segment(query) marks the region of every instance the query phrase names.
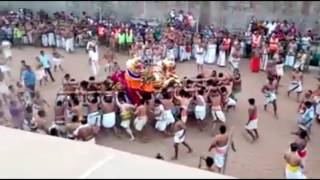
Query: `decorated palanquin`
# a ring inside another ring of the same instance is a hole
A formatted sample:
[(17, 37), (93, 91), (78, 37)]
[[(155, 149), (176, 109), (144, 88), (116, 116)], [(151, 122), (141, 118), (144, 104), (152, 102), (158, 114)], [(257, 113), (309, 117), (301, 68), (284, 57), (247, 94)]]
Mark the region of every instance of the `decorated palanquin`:
[(145, 66), (140, 62), (138, 58), (128, 59), (126, 66), (125, 78), (128, 87), (134, 90), (139, 90), (145, 92), (154, 92), (161, 89), (161, 88), (165, 87), (170, 83), (174, 82), (179, 84), (180, 82), (178, 78), (179, 77), (175, 75), (175, 63), (169, 60), (164, 60), (156, 65), (150, 66)]

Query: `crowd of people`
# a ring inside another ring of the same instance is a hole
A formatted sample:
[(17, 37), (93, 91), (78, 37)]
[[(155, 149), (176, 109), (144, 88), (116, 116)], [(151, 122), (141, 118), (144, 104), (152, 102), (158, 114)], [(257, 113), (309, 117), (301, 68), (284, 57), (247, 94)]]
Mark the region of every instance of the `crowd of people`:
[[(229, 146), (232, 144), (231, 131), (227, 126), (225, 113), (236, 107), (242, 84), (240, 65), (241, 58), (250, 58), (250, 68), (252, 72), (264, 71), (268, 80), (261, 90), (266, 99), (264, 108), (272, 104), (275, 117), (278, 117), (277, 104), (277, 96), (281, 78), (286, 72), (291, 73), (292, 80), (288, 89), (288, 97), (294, 91), (297, 95), (297, 100), (300, 104), (298, 110), (301, 115), (298, 122), (297, 140), (290, 145), (290, 152), (285, 154), (287, 178), (302, 178), (307, 154), (306, 146), (314, 119), (319, 119), (320, 115), (319, 99), (320, 95), (320, 87), (314, 91), (303, 89), (303, 72), (308, 65), (311, 43), (315, 38), (312, 31), (302, 32), (298, 31), (294, 24), (286, 21), (258, 21), (253, 17), (246, 31), (233, 34), (225, 30), (221, 30), (214, 26), (203, 26), (196, 33), (194, 19), (191, 13), (185, 14), (182, 10), (177, 13), (173, 9), (169, 14), (169, 20), (167, 24), (154, 27), (146, 24), (116, 23), (110, 20), (100, 20), (92, 18), (84, 12), (80, 18), (64, 12), (59, 12), (50, 17), (44, 12), (33, 15), (22, 10), (17, 13), (11, 13), (1, 16), (0, 25), (0, 33), (1, 47), (4, 61), (0, 66), (0, 89), (2, 97), (0, 104), (0, 113), (3, 125), (11, 124), (15, 128), (83, 141), (92, 141), (100, 129), (111, 129), (119, 137), (119, 128), (124, 129), (132, 141), (138, 136), (144, 143), (150, 140), (145, 130), (148, 123), (165, 136), (174, 136), (174, 159), (178, 159), (179, 145), (184, 145), (191, 154), (193, 150), (186, 140), (187, 121), (196, 120), (200, 131), (207, 127), (211, 127), (214, 138), (208, 152), (214, 151), (214, 157), (201, 157), (199, 161), (206, 160), (208, 170), (223, 171)], [(134, 105), (125, 88), (112, 76), (123, 71), (115, 60), (115, 52), (126, 53), (132, 58), (137, 58), (146, 66), (157, 66), (165, 59), (178, 63), (195, 60), (198, 72), (198, 76), (181, 78), (181, 83), (171, 83), (157, 91), (150, 93), (138, 91), (140, 102)], [(63, 48), (68, 53), (73, 53), (76, 47), (85, 47), (88, 53), (89, 64), (93, 74), (88, 80), (78, 81), (65, 71), (62, 65), (63, 56), (58, 49)], [(5, 76), (11, 77), (9, 63), (12, 59), (11, 47), (22, 48), (26, 45), (53, 49), (49, 54), (42, 50), (35, 60), (36, 66), (32, 67), (22, 60), (21, 65), (20, 80), (14, 85), (6, 85)], [(43, 86), (50, 81), (55, 82), (54, 73), (59, 70), (65, 74), (62, 84), (62, 90), (58, 93), (54, 108), (54, 122), (48, 116), (45, 106), (50, 107), (49, 103), (42, 97), (38, 86)], [(257, 107), (255, 98), (249, 98), (248, 103), (248, 122), (244, 127), (253, 141), (259, 140)], [(227, 72), (214, 70), (208, 75), (202, 70), (206, 64), (215, 64), (220, 67), (230, 67)], [(104, 81), (97, 81), (101, 64), (106, 73)], [(102, 58), (98, 55), (99, 45), (104, 45), (108, 47)], [(9, 108), (11, 120), (4, 116), (5, 105)], [(208, 107), (211, 113), (206, 113)], [(159, 159), (163, 158), (158, 153)]]

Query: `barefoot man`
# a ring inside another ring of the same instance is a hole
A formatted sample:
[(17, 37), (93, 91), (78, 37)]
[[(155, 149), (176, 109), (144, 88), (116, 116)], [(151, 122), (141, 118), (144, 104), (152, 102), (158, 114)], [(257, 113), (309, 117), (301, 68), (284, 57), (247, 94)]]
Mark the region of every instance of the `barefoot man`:
[(137, 108), (134, 114), (136, 115), (136, 120), (135, 118), (134, 125), (136, 130), (141, 133), (141, 140), (145, 142), (146, 142), (145, 131), (145, 129), (144, 128), (147, 123), (148, 119), (147, 114), (147, 102), (143, 97), (140, 102), (141, 102), (141, 105), (137, 107)]
[(194, 98), (190, 96), (189, 93), (182, 89), (179, 94), (180, 94), (179, 96), (176, 89), (174, 96), (176, 100), (177, 99), (180, 103), (181, 111), (181, 119), (186, 125), (188, 113), (188, 109), (190, 102), (190, 101)]
[[(173, 107), (172, 97), (171, 97), (170, 93), (166, 92), (165, 92), (161, 94), (163, 94), (163, 99), (161, 101), (162, 106), (163, 104), (164, 110), (164, 111), (162, 115), (162, 119), (161, 122), (163, 122), (157, 125), (159, 125), (157, 129), (161, 131), (165, 131), (167, 129), (168, 125), (173, 124), (175, 121), (175, 119), (173, 115), (171, 110)], [(170, 128), (170, 132), (172, 132), (172, 128)]]
[(213, 118), (213, 135), (214, 135), (217, 123), (219, 122), (223, 124), (226, 122), (225, 114), (224, 113), (222, 109), (222, 98), (217, 88), (215, 86), (215, 88), (211, 90), (211, 96), (209, 96), (211, 103), (211, 111)]
[(288, 89), (288, 97), (289, 97), (291, 92), (296, 92), (297, 94), (297, 101), (299, 101), (300, 97), (300, 95), (303, 91), (303, 74), (299, 68), (296, 68), (294, 72), (292, 74), (292, 79)]
[(206, 104), (204, 96), (204, 89), (200, 89), (199, 91), (196, 91), (195, 95), (196, 103), (195, 110), (195, 114), (197, 121), (198, 122), (200, 131), (202, 131), (204, 127), (204, 123), (203, 122), (206, 116)]
[(116, 136), (120, 137), (118, 133), (118, 128), (117, 130), (116, 123), (115, 104), (113, 100), (113, 97), (109, 95), (105, 95), (107, 96), (103, 96), (103, 98), (101, 98), (101, 102), (100, 106), (103, 113), (102, 122), (102, 126), (107, 129), (110, 128), (112, 128)]
[(222, 169), (225, 163), (225, 156), (228, 148), (228, 144), (229, 136), (227, 132), (226, 131), (226, 127), (225, 125), (221, 125), (219, 131), (220, 129), (220, 134), (217, 134), (213, 139), (213, 141), (211, 145), (210, 146), (208, 151), (211, 152), (212, 149), (215, 149), (214, 158), (215, 166), (219, 173), (223, 172), (222, 171)]
[(119, 109), (120, 109), (121, 122), (120, 126), (124, 128), (130, 137), (130, 141), (133, 141), (135, 139), (132, 131), (130, 127), (131, 115), (131, 110), (135, 108), (136, 107), (132, 105), (128, 103), (127, 104), (124, 100), (124, 96), (123, 98), (122, 96), (120, 102), (118, 98), (118, 93), (116, 93), (116, 98), (115, 96), (116, 103)]
[(276, 118), (278, 117), (277, 110), (277, 106), (276, 99), (277, 99), (275, 91), (276, 91), (276, 82), (274, 78), (272, 77), (268, 77), (268, 83), (263, 86), (262, 91), (262, 92), (265, 96), (266, 102), (265, 100), (264, 108), (265, 112), (267, 109), (267, 105), (269, 104), (273, 104), (274, 114)]
[(174, 146), (175, 154), (172, 160), (177, 160), (178, 158), (178, 150), (179, 144), (183, 144), (188, 150), (188, 153), (191, 153), (192, 151), (191, 147), (185, 142), (186, 132), (186, 127), (182, 120), (178, 120), (174, 125)]
[(306, 179), (306, 176), (302, 173), (300, 168), (302, 164), (301, 160), (297, 153), (299, 149), (299, 145), (296, 143), (291, 143), (290, 145), (290, 149), (289, 151), (285, 153), (284, 158), (286, 162), (285, 174), (287, 179)]
[(249, 115), (249, 120), (245, 128), (248, 133), (252, 138), (253, 141), (257, 140), (259, 137), (258, 131), (257, 129), (258, 125), (257, 108), (255, 104), (255, 100), (254, 98), (250, 98), (248, 101), (250, 106), (249, 107), (248, 111)]

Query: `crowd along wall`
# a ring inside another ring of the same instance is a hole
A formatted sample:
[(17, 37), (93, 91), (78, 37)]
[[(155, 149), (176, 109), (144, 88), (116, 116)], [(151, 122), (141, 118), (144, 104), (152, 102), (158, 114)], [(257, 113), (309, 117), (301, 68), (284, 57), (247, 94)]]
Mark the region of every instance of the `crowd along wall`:
[(314, 28), (320, 16), (320, 2), (316, 1), (233, 1), (54, 1), (0, 1), (0, 10), (6, 9), (11, 10), (18, 9), (19, 7), (28, 8), (36, 11), (42, 9), (50, 13), (57, 11), (64, 11), (79, 14), (84, 11), (92, 15), (100, 10), (104, 14), (108, 15), (112, 13), (116, 16), (124, 19), (128, 18), (137, 17), (155, 18), (164, 19), (170, 9), (182, 10), (187, 11), (191, 11), (200, 22), (206, 24), (208, 23), (229, 28), (245, 28), (245, 26), (248, 22), (250, 17), (253, 15), (260, 19), (282, 19), (294, 20), (298, 26), (304, 29), (309, 28)]

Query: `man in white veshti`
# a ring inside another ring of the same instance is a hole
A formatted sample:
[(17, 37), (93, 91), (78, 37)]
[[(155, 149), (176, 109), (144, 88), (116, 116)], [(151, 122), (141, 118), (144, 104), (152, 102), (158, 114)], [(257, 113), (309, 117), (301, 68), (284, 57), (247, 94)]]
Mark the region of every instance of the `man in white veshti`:
[(2, 51), (4, 59), (4, 62), (0, 64), (0, 68), (2, 72), (7, 74), (9, 78), (13, 77), (11, 75), (11, 70), (9, 66), (6, 64), (12, 60), (12, 56), (11, 45), (10, 41), (9, 41), (6, 39), (2, 41), (1, 46)]
[(300, 97), (300, 95), (303, 91), (303, 74), (300, 69), (301, 68), (296, 68), (294, 72), (292, 72), (292, 79), (289, 86), (288, 90), (287, 95), (290, 96), (290, 93), (293, 92), (297, 93), (297, 101), (299, 101)]
[(196, 96), (196, 100), (195, 113), (196, 119), (198, 122), (200, 131), (202, 131), (204, 127), (203, 122), (206, 116), (206, 104), (204, 96), (204, 90), (202, 89), (198, 90), (200, 91), (196, 91), (195, 98)]
[(227, 132), (226, 131), (226, 127), (225, 125), (221, 125), (220, 128), (220, 134), (217, 134), (213, 139), (213, 141), (210, 146), (208, 150), (210, 153), (212, 149), (215, 149), (214, 158), (215, 166), (220, 174), (221, 172), (225, 162), (225, 157), (228, 147), (229, 136)]
[(12, 58), (11, 44), (10, 41), (9, 41), (6, 39), (2, 41), (1, 46), (2, 51), (5, 62), (7, 62), (11, 60)]
[(213, 135), (214, 135), (217, 123), (220, 123), (225, 124), (226, 120), (224, 113), (222, 110), (222, 98), (217, 88), (211, 90), (211, 93), (209, 97), (211, 102), (211, 111), (213, 118), (213, 125), (212, 129)]
[(89, 58), (91, 66), (91, 69), (94, 76), (97, 77), (97, 76), (99, 72), (99, 57), (98, 52), (95, 46), (94, 46), (90, 48), (89, 53)]
[(177, 160), (178, 158), (178, 150), (179, 144), (183, 144), (188, 150), (188, 153), (190, 153), (192, 152), (192, 148), (187, 144), (185, 140), (186, 134), (186, 127), (182, 120), (178, 120), (174, 125), (174, 146), (175, 154), (172, 160)]

